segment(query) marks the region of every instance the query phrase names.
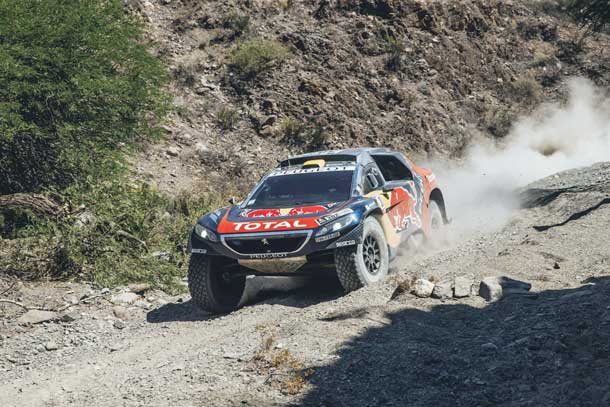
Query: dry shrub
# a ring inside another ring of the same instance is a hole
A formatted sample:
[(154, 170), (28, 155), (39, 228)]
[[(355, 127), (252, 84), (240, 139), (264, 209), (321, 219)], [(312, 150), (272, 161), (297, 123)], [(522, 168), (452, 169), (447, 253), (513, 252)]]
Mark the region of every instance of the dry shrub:
[(261, 336), (261, 344), (259, 349), (255, 354), (252, 361), (259, 373), (267, 376), (266, 383), (286, 394), (294, 395), (300, 393), (304, 387), (308, 378), (313, 374), (313, 370), (305, 367), (304, 363), (296, 357), (287, 349), (281, 349), (277, 347), (278, 335), (276, 327), (267, 325), (258, 325), (257, 330)]
[(529, 74), (515, 80), (511, 85), (510, 88), (512, 98), (525, 105), (530, 106), (538, 103), (542, 99), (543, 93), (542, 85), (539, 83), (533, 75)]

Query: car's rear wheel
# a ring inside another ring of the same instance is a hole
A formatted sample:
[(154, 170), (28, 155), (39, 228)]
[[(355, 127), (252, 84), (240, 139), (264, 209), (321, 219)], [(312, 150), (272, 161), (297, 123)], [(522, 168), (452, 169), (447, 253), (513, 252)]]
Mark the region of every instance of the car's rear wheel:
[(209, 256), (198, 254), (193, 254), (190, 259), (188, 273), (188, 284), (193, 303), (195, 303), (205, 310), (216, 313), (226, 313), (230, 312), (236, 308), (244, 292), (246, 276), (233, 276), (229, 273), (223, 270), (222, 257), (216, 256)]
[(388, 247), (382, 227), (375, 218), (369, 218), (364, 221), (363, 234), (363, 242), (357, 245), (335, 249), (335, 264), (339, 280), (346, 291), (352, 291), (362, 287), (379, 281), (386, 277), (388, 273), (389, 255)]
[(428, 243), (433, 247), (438, 247), (442, 246), (445, 242), (446, 238), (444, 230), (445, 224), (442, 213), (440, 207), (436, 201), (433, 200), (429, 202), (429, 224)]

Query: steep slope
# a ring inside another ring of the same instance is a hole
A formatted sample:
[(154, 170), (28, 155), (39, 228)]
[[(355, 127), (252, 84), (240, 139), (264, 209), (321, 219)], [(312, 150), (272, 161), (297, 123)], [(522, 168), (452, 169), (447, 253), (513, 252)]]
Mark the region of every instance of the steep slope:
[[(480, 135), (502, 140), (516, 117), (544, 101), (561, 99), (564, 95), (564, 78), (580, 75), (590, 78), (600, 85), (610, 84), (610, 38), (604, 34), (592, 35), (578, 48), (579, 29), (553, 1), (394, 1), (390, 0), (250, 1), (223, 0), (211, 2), (129, 0), (128, 5), (147, 20), (151, 38), (158, 42), (158, 54), (167, 61), (175, 79), (169, 92), (177, 109), (167, 126), (167, 144), (152, 146), (134, 165), (164, 190), (187, 188), (244, 189), (279, 158), (296, 151), (366, 145), (394, 147), (418, 157), (435, 156), (458, 156), (473, 137)], [(243, 43), (260, 37), (283, 44), (291, 55), (278, 66), (263, 66), (256, 78), (245, 79), (230, 65), (232, 53)]]

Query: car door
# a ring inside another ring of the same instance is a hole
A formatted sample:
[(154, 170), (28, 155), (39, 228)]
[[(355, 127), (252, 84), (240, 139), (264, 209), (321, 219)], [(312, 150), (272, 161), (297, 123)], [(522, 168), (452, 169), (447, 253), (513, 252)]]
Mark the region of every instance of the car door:
[(403, 232), (407, 235), (421, 228), (421, 213), (419, 213), (417, 204), (421, 194), (413, 178), (413, 172), (392, 154), (387, 156), (382, 156), (374, 157), (381, 172), (385, 180), (384, 190), (388, 190), (389, 207), (387, 212), (391, 222), (397, 232)]

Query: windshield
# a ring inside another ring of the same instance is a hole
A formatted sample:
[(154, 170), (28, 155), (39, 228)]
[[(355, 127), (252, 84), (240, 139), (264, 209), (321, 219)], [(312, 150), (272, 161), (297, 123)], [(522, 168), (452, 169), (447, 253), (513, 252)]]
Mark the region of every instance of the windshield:
[(245, 208), (274, 208), (299, 206), (313, 204), (333, 203), (350, 199), (353, 170), (345, 171), (328, 171), (269, 176), (246, 204)]

